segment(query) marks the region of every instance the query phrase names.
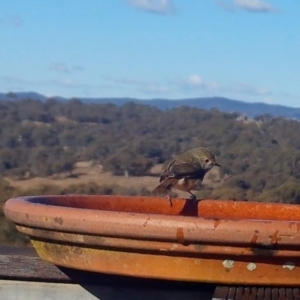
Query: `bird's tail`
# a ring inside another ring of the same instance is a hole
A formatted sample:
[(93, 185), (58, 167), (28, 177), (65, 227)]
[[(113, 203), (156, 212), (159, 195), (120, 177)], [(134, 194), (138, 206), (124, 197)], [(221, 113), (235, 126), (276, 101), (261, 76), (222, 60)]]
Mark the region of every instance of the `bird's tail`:
[(152, 194), (157, 195), (163, 195), (170, 194), (170, 193), (172, 189), (176, 184), (178, 180), (179, 179), (167, 178), (161, 182), (152, 192)]

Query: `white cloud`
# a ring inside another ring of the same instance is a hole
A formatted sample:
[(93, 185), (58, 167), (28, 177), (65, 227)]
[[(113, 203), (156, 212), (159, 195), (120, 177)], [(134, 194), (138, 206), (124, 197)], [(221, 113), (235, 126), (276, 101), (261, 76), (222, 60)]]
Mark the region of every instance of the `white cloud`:
[(84, 86), (83, 84), (79, 84), (74, 82), (73, 80), (69, 78), (53, 79), (44, 81), (30, 80), (22, 78), (11, 76), (0, 76), (0, 87), (1, 89), (22, 90), (29, 90), (37, 88), (37, 87), (53, 85), (68, 88), (80, 88)]
[(57, 62), (53, 63), (49, 66), (49, 70), (50, 69), (57, 72), (62, 73), (69, 73), (70, 71), (70, 70), (65, 63)]
[(231, 84), (225, 85), (220, 85), (217, 95), (228, 98), (232, 99), (236, 99), (248, 102), (249, 101), (259, 102), (278, 103), (278, 99), (280, 99), (280, 93), (271, 90), (265, 87), (261, 86), (257, 86), (249, 83), (243, 82), (232, 82)]
[(235, 7), (249, 11), (256, 12), (271, 12), (275, 10), (275, 9), (272, 5), (265, 1), (261, 0), (234, 0), (234, 5)]
[(148, 82), (137, 79), (123, 78), (114, 78), (107, 76), (103, 76), (103, 78), (106, 82), (107, 81), (117, 84), (124, 85), (130, 85), (143, 86), (148, 84)]
[(201, 77), (197, 74), (196, 74), (189, 76), (188, 81), (188, 83), (192, 86), (201, 86), (203, 85), (203, 81)]
[(128, 86), (132, 87), (141, 92), (149, 94), (162, 94), (178, 92), (180, 90), (186, 92), (192, 92), (199, 91), (215, 93), (219, 91), (220, 87), (216, 82), (204, 80), (202, 78), (199, 74), (192, 74), (183, 80), (182, 78), (170, 80), (166, 82), (144, 81), (139, 79), (121, 78), (114, 78), (106, 76), (101, 77), (106, 81), (110, 83), (115, 87), (122, 88)]
[(0, 84), (5, 85), (3, 84), (8, 84), (12, 85), (17, 84), (28, 84), (32, 83), (31, 81), (21, 78), (13, 76), (6, 75), (4, 76), (0, 76)]
[(170, 91), (170, 89), (167, 85), (157, 84), (150, 84), (152, 83), (145, 85), (140, 88), (141, 91), (145, 93), (154, 94), (161, 94), (166, 93)]
[(69, 88), (80, 88), (83, 86), (79, 84), (74, 82), (72, 79), (68, 78), (60, 78), (62, 79), (58, 79), (52, 80), (52, 83), (59, 86)]
[(35, 81), (22, 78), (16, 76), (4, 75), (0, 75), (0, 90), (3, 91), (15, 91), (34, 90), (38, 84)]
[(245, 83), (237, 83), (227, 89), (232, 90), (230, 91), (235, 92), (241, 94), (246, 94), (254, 96), (268, 96), (272, 95), (272, 92), (266, 88), (262, 87), (253, 86), (253, 85)]
[(77, 66), (68, 66), (66, 63), (62, 62), (54, 62), (50, 64), (49, 69), (59, 73), (70, 73), (74, 71), (81, 71), (85, 69), (81, 66), (75, 65)]
[(279, 93), (279, 94), (281, 98), (286, 98), (296, 100), (300, 101), (298, 100), (300, 100), (300, 96), (296, 94), (289, 92), (283, 92)]
[(284, 103), (281, 101), (286, 101), (286, 105), (299, 106), (300, 95), (289, 93), (282, 91), (275, 91), (262, 86), (257, 86), (250, 83), (242, 82), (234, 82), (225, 85), (221, 83), (208, 80), (196, 73), (194, 73), (183, 79), (171, 79), (168, 81), (156, 81), (126, 78), (117, 78), (102, 76), (102, 80), (96, 84), (89, 84), (75, 81), (67, 75), (61, 78), (51, 79), (43, 81), (22, 78), (14, 76), (4, 75), (0, 75), (0, 89), (3, 91), (28, 91), (30, 90), (40, 92), (48, 95), (52, 94), (64, 96), (64, 93), (76, 92), (78, 94), (89, 96), (94, 96), (96, 92), (101, 94), (106, 93), (109, 97), (114, 93), (119, 93), (121, 97), (123, 95), (145, 95), (153, 97), (159, 97), (163, 94), (165, 98), (175, 97), (176, 98), (201, 97), (218, 96), (246, 101), (264, 102), (273, 103)]
[(141, 92), (147, 94), (161, 94), (166, 93), (170, 91), (170, 87), (168, 85), (151, 81), (145, 81), (137, 79), (123, 78), (114, 78), (107, 76), (103, 76), (104, 80), (111, 83), (115, 86), (116, 86), (117, 84), (118, 88), (122, 88), (126, 86), (130, 86), (135, 88)]
[(219, 86), (216, 82), (204, 80), (199, 74), (192, 74), (186, 79), (178, 79), (174, 81), (173, 82), (174, 87), (177, 88), (187, 90), (195, 90), (195, 89), (208, 91), (212, 92), (216, 92), (219, 90)]
[(128, 1), (130, 5), (137, 8), (148, 12), (160, 14), (169, 14), (174, 12), (175, 8), (171, 0), (126, 0)]
[(288, 96), (294, 101), (299, 101), (300, 97), (299, 95), (287, 95), (286, 93), (272, 90), (270, 88), (245, 82), (234, 82), (227, 84), (207, 79), (199, 74), (194, 73), (184, 78), (171, 79), (164, 81), (156, 81), (128, 78), (117, 78), (105, 76), (102, 76), (102, 80), (106, 82), (106, 84), (101, 86), (105, 91), (109, 90), (111, 94), (113, 90), (124, 94), (131, 95), (135, 94), (142, 95), (142, 94), (153, 97), (160, 97), (161, 94), (166, 98), (171, 98), (206, 97), (217, 96), (246, 101), (264, 102), (273, 103), (280, 103), (281, 99), (288, 98)]
[(230, 11), (233, 11), (237, 9), (242, 10), (249, 11), (247, 12), (262, 13), (270, 13), (276, 11), (276, 8), (272, 5), (266, 1), (262, 0), (233, 0), (230, 2), (226, 2), (222, 0), (218, 1), (219, 5), (226, 9)]

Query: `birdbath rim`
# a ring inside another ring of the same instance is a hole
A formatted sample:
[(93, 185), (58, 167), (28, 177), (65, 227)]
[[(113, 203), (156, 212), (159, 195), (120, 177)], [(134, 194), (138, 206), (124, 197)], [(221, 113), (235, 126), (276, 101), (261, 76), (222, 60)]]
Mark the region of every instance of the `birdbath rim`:
[(57, 265), (90, 271), (148, 278), (215, 283), (246, 284), (291, 285), (300, 284), (300, 206), (287, 204), (247, 202), (223, 200), (203, 200), (199, 202), (178, 198), (172, 200), (172, 208), (166, 198), (140, 196), (70, 195), (50, 195), (46, 196), (29, 196), (9, 199), (4, 206), (5, 216), (16, 224), (19, 231), (29, 236), (40, 257)]

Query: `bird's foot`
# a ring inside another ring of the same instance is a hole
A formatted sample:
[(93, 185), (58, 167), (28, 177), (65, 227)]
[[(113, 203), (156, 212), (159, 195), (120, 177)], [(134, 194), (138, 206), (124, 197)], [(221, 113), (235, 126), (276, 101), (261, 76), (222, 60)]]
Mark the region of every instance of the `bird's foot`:
[(170, 195), (168, 195), (168, 200), (171, 208), (173, 206), (172, 199)]
[(195, 201), (197, 201), (197, 197), (193, 194), (192, 193), (189, 199)]

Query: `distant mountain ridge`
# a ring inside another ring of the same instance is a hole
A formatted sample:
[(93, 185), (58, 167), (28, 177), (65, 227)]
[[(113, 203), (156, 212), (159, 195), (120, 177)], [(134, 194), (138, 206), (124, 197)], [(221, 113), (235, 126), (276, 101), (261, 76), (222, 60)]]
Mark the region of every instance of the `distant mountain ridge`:
[[(177, 100), (163, 99), (155, 99), (145, 100), (133, 98), (85, 98), (75, 97), (85, 103), (112, 103), (118, 105), (123, 105), (123, 104), (131, 101), (137, 103), (149, 105), (157, 107), (163, 110), (170, 109), (182, 106), (186, 106), (207, 109), (216, 108), (221, 111), (226, 112), (234, 112), (245, 115), (249, 117), (254, 117), (259, 115), (268, 114), (275, 117), (280, 117), (300, 119), (300, 108), (296, 108), (279, 105), (268, 104), (260, 102), (251, 103), (220, 97), (213, 97), (191, 98)], [(31, 99), (44, 101), (49, 98), (36, 92), (18, 92), (16, 93), (0, 93), (0, 100), (11, 100), (16, 101), (24, 99)], [(71, 99), (58, 96), (52, 97), (51, 98), (61, 101), (67, 101)]]

